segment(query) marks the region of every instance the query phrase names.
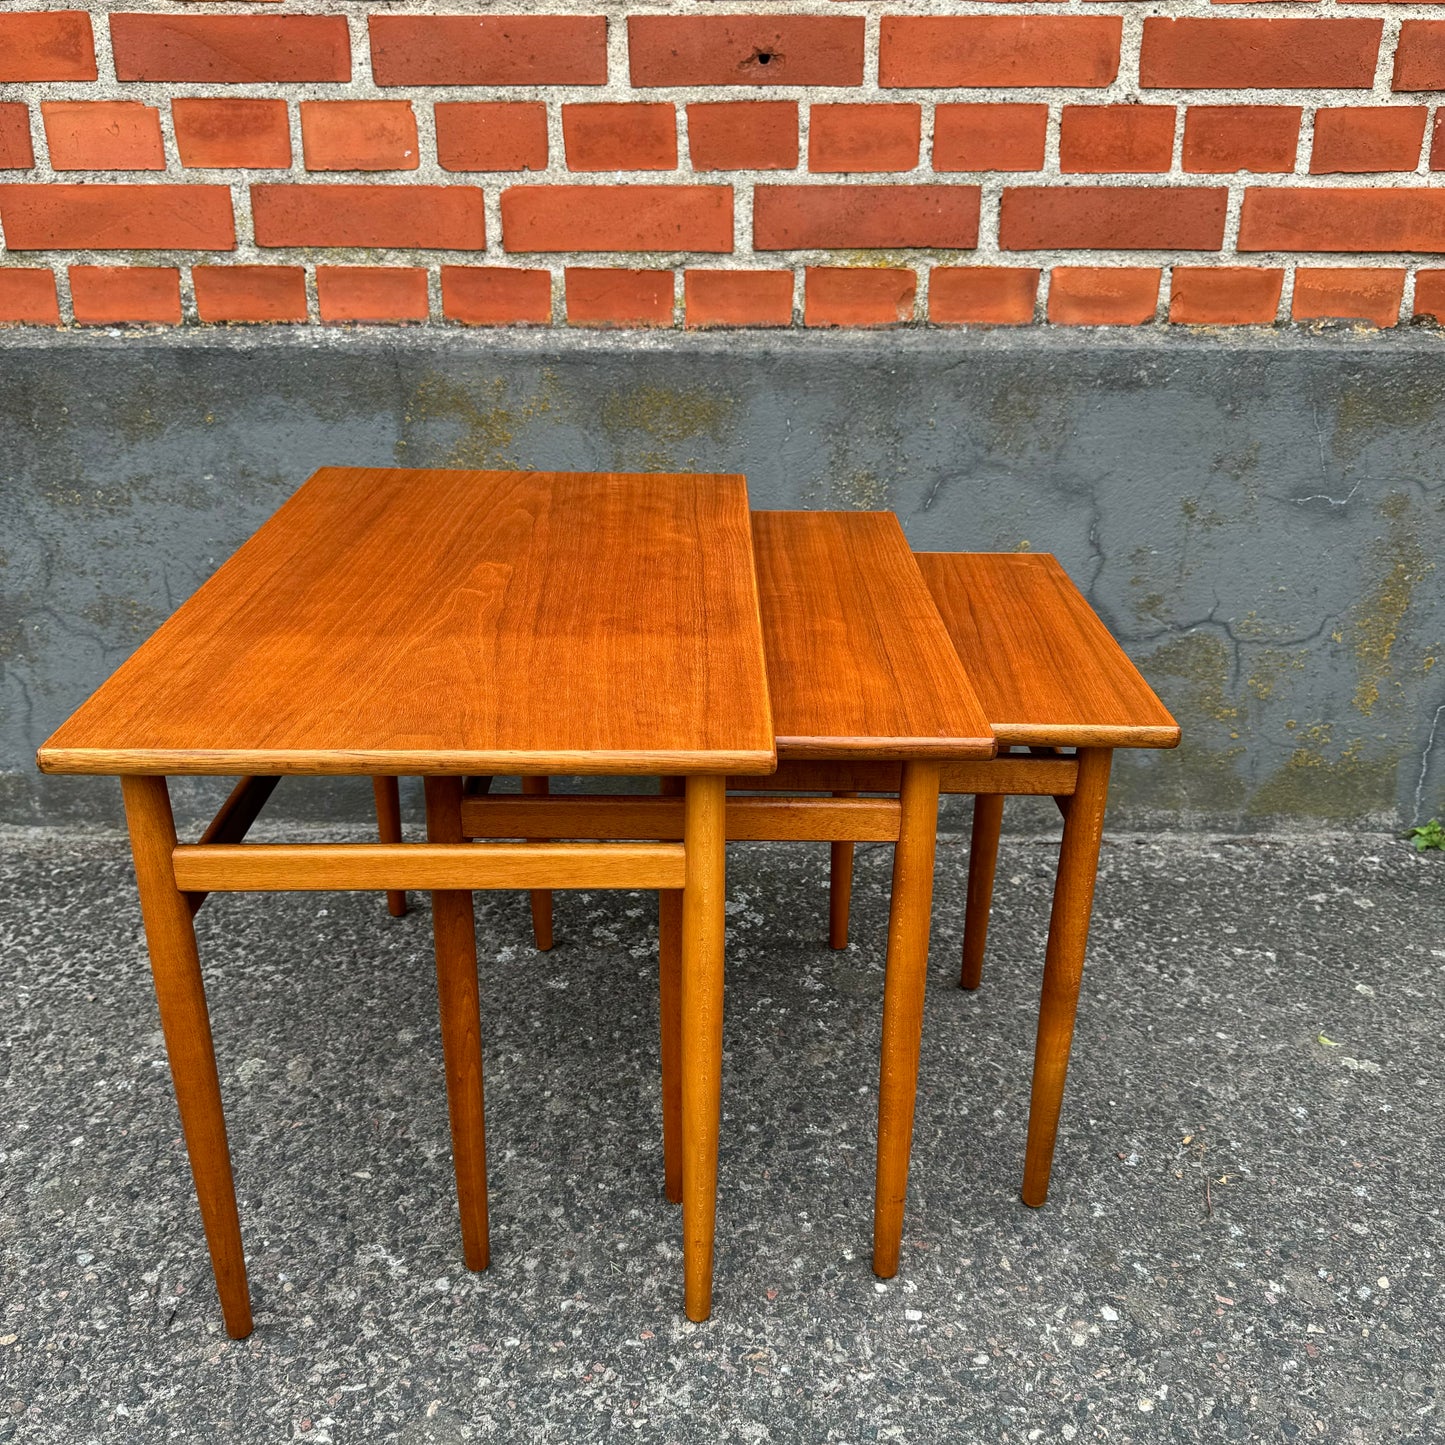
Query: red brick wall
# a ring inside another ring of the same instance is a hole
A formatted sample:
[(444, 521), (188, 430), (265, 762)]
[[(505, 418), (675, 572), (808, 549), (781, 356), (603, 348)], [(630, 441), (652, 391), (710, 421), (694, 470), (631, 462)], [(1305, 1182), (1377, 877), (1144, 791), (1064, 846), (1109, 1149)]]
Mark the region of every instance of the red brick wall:
[(132, 6), (39, 10), (25, 0), (0, 1), (0, 321), (37, 324), (394, 323), (591, 326), (1230, 325), (1349, 320), (1384, 326), (1445, 313), (1445, 2), (1130, 0), (809, 1), (796, 5), (667, 0), (658, 5), (371, 6), (351, 0), (143, 0)]

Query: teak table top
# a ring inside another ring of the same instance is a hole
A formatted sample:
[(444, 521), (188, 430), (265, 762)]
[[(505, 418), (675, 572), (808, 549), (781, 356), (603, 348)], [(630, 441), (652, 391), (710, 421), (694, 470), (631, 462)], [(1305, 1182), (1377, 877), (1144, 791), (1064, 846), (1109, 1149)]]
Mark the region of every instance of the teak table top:
[(987, 716), (970, 684), (894, 513), (779, 512), (754, 512), (753, 535), (778, 752), (781, 759), (963, 760), (993, 757), (996, 747)]
[(1179, 727), (1053, 556), (1022, 553), (919, 553), (916, 560), (1001, 744), (1045, 746), (1172, 747), (1179, 743)]
[(587, 474), (328, 468), (319, 471), (51, 737), (38, 754), (46, 772), (116, 774), (770, 773), (776, 764), (752, 554), (746, 483), (740, 476)]

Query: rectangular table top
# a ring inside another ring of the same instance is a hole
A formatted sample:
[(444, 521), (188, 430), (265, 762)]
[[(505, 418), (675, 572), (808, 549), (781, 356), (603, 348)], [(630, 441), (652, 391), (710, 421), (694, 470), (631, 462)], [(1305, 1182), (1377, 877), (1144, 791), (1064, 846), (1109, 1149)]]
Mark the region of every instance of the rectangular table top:
[(965, 760), (992, 757), (996, 746), (989, 724), (919, 571), (897, 519), (891, 512), (754, 512), (753, 537), (779, 759)]
[(1040, 746), (1173, 747), (1179, 742), (1179, 727), (1053, 555), (1021, 553), (919, 553), (916, 560), (1000, 742)]
[(315, 473), (41, 748), (37, 761), (46, 772), (211, 774), (768, 773), (776, 766), (744, 480), (741, 476), (589, 474), (330, 468)]

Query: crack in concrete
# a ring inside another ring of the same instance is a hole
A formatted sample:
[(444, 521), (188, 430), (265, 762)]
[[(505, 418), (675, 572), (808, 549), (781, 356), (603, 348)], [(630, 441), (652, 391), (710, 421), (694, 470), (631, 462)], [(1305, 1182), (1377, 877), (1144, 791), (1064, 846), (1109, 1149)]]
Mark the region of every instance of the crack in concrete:
[(1421, 821), (1423, 809), (1423, 796), (1428, 774), (1429, 760), (1434, 745), (1442, 714), (1445, 714), (1445, 703), (1435, 709), (1430, 730), (1421, 757), (1420, 769), (1417, 783), (1413, 796), (1412, 825), (1418, 825)]

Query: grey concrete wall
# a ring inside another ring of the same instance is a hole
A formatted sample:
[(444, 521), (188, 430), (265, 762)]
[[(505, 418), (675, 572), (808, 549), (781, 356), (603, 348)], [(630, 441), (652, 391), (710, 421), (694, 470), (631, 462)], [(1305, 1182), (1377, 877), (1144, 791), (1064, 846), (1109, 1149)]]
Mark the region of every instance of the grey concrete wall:
[[(0, 820), (37, 822), (118, 816), (118, 790), (107, 780), (41, 779), (32, 758), (44, 736), (320, 464), (744, 471), (756, 506), (894, 508), (918, 548), (1054, 551), (1181, 720), (1186, 742), (1177, 752), (1123, 756), (1117, 769), (1115, 820), (1237, 829), (1274, 825), (1392, 825), (1445, 811), (1445, 666), (1433, 666), (1445, 638), (1439, 562), (1445, 554), (1445, 344), (1439, 334), (1229, 337), (1080, 334), (721, 337), (436, 336), (392, 331), (262, 339), (246, 334), (8, 338), (0, 348)], [(295, 783), (277, 794), (276, 807), (294, 814), (366, 810), (369, 789)]]

